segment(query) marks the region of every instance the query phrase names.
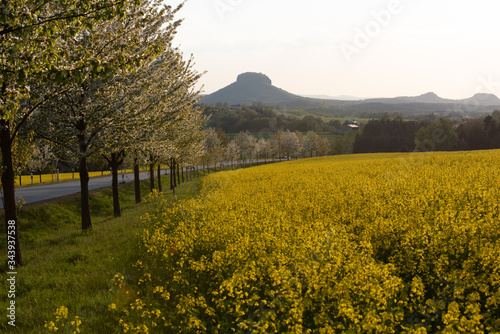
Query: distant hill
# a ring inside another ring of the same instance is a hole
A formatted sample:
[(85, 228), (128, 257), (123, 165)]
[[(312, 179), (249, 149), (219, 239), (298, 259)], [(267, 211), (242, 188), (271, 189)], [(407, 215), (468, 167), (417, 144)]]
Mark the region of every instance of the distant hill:
[(254, 102), (261, 102), (264, 104), (272, 104), (274, 105), (304, 99), (304, 98), (287, 92), (272, 85), (271, 79), (266, 75), (259, 73), (252, 73), (248, 72), (239, 75), (236, 82), (209, 95), (204, 96), (200, 103), (208, 105), (221, 102), (231, 104), (229, 105), (244, 104), (250, 105)]
[(333, 100), (352, 101), (356, 101), (365, 100), (365, 98), (361, 98), (353, 96), (344, 95), (338, 96), (320, 95), (300, 95), (307, 98), (319, 99), (326, 100)]
[(385, 103), (389, 104), (402, 103), (445, 103), (449, 101), (444, 99), (432, 92), (431, 92), (415, 97), (407, 97), (407, 96), (392, 98), (387, 98), (367, 99), (362, 102), (369, 103)]
[(227, 103), (231, 105), (250, 105), (254, 102), (262, 102), (263, 104), (279, 106), (286, 109), (312, 110), (320, 108), (326, 108), (331, 112), (351, 113), (360, 112), (400, 112), (404, 114), (441, 113), (447, 113), (468, 114), (480, 112), (491, 112), (496, 109), (500, 109), (500, 99), (492, 94), (477, 94), (470, 98), (459, 100), (444, 99), (432, 92), (413, 97), (406, 96), (391, 98), (382, 98), (358, 100), (353, 100), (348, 98), (340, 99), (304, 97), (290, 93), (272, 85), (271, 79), (264, 74), (247, 72), (239, 75), (234, 83), (202, 98), (200, 103), (207, 105), (219, 103)]
[(401, 103), (416, 103), (439, 104), (457, 104), (472, 105), (474, 104), (482, 106), (500, 106), (500, 99), (496, 96), (492, 94), (477, 94), (470, 98), (466, 99), (458, 100), (444, 99), (440, 97), (436, 94), (432, 92), (418, 96), (414, 97), (401, 97), (380, 99), (367, 99), (362, 102), (369, 103), (386, 103), (390, 104)]
[(471, 98), (463, 100), (461, 100), (463, 103), (471, 105), (476, 104), (488, 106), (496, 106), (500, 105), (500, 100), (496, 95), (490, 94), (476, 94)]

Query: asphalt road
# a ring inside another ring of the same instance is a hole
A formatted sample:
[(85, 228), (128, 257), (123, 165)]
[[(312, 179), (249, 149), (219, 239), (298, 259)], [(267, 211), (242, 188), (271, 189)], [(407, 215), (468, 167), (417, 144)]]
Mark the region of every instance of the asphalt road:
[[(29, 204), (57, 198), (63, 196), (78, 193), (80, 192), (80, 181), (78, 180), (44, 185), (39, 185), (16, 188), (16, 199), (24, 199), (25, 204)], [(101, 177), (91, 178), (89, 182), (89, 190), (97, 189), (111, 186), (112, 178), (110, 175)], [(133, 182), (133, 173), (128, 173), (123, 175), (119, 173), (119, 182)], [(149, 172), (140, 172), (140, 180), (147, 179), (149, 176)], [(0, 202), (0, 209), (3, 209), (3, 193)], [(268, 160), (261, 160), (258, 162), (271, 162)], [(275, 158), (274, 162), (281, 161)], [(168, 171), (168, 169), (164, 169), (162, 172)]]
[[(80, 183), (79, 179), (74, 181), (64, 182), (45, 185), (41, 185), (16, 188), (16, 199), (22, 197), (27, 204), (29, 204), (68, 195), (78, 193), (80, 192)], [(111, 186), (112, 180), (112, 176), (110, 176), (91, 178), (89, 182), (89, 190), (92, 190)], [(125, 181), (126, 182), (133, 182), (133, 173), (129, 173), (124, 175), (123, 179), (121, 174), (119, 174), (119, 182)], [(140, 172), (140, 180), (148, 178), (149, 172)], [(3, 196), (0, 205), (0, 209), (3, 209)]]

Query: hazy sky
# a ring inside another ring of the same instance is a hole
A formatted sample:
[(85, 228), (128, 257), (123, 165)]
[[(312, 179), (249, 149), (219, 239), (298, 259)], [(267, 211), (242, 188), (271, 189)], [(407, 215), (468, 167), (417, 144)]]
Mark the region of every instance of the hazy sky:
[[(305, 0), (188, 0), (178, 17), (184, 19), (174, 43), (179, 46), (186, 56), (194, 55), (197, 70), (207, 72), (201, 81), (205, 93), (211, 93), (235, 81), (238, 74), (245, 72), (260, 72), (269, 76), (275, 85), (295, 94), (372, 97), (414, 96), (432, 91), (445, 98), (467, 98), (478, 92), (500, 94), (500, 0), (433, 0)], [(166, 1), (170, 4), (177, 4), (181, 1)]]

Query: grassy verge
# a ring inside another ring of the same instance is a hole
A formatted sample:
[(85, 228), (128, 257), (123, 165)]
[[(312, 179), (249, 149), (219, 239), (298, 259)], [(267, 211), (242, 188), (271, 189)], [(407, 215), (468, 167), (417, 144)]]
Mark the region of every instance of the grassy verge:
[[(67, 306), (69, 314), (79, 315), (85, 323), (85, 327), (98, 334), (102, 315), (109, 302), (108, 290), (111, 285), (111, 280), (116, 273), (133, 274), (132, 265), (137, 261), (137, 252), (143, 227), (140, 217), (151, 209), (148, 203), (135, 204), (133, 184), (120, 185), (120, 199), (122, 210), (122, 218), (113, 218), (112, 199), (111, 190), (107, 189), (91, 193), (91, 208), (93, 223), (93, 231), (83, 233), (80, 228), (80, 211), (78, 195), (40, 205), (33, 205), (19, 209), (19, 216), (21, 245), (23, 258), (25, 265), (17, 270), (15, 286), (16, 327), (8, 326), (7, 310), (11, 299), (8, 299), (9, 286), (4, 264), (0, 268), (0, 305), (1, 313), (0, 332), (37, 333), (48, 332), (43, 326), (47, 320), (54, 318), (54, 311), (61, 306)], [(181, 184), (176, 190), (177, 200), (195, 195), (199, 179)], [(6, 236), (3, 232), (0, 238), (1, 262), (6, 264)], [(142, 183), (142, 194), (148, 194), (149, 190), (147, 183)], [(166, 191), (164, 197), (173, 199), (172, 194)], [(167, 177), (163, 182), (164, 189), (168, 188)], [(63, 328), (57, 332), (64, 332)]]

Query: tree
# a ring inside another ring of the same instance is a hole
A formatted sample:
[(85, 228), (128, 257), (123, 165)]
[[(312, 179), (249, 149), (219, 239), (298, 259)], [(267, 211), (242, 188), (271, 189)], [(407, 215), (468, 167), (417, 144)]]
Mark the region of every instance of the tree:
[[(161, 192), (161, 181), (160, 174), (161, 162), (168, 161), (166, 156), (171, 148), (171, 134), (161, 134), (166, 131), (170, 131), (173, 123), (188, 120), (189, 109), (193, 113), (193, 106), (199, 93), (191, 89), (202, 74), (192, 70), (192, 60), (184, 61), (176, 49), (168, 49), (151, 62), (140, 67), (134, 72), (120, 78), (121, 84), (111, 83), (114, 87), (119, 86), (124, 93), (119, 96), (114, 106), (109, 103), (104, 107), (114, 109), (120, 116), (118, 121), (101, 137), (102, 143), (100, 151), (111, 166), (113, 179), (114, 216), (120, 216), (120, 207), (118, 197), (117, 169), (122, 164), (127, 152), (134, 154), (135, 165), (136, 201), (140, 203), (140, 188), (138, 184), (138, 162), (142, 144), (148, 141), (148, 147), (141, 150), (147, 150), (156, 145), (161, 149), (154, 153), (148, 152), (151, 168), (151, 176), (154, 175), (154, 166), (158, 166), (158, 187)], [(155, 143), (150, 142), (150, 137), (154, 137)], [(154, 188), (154, 178), (150, 183)], [(164, 139), (169, 143), (165, 146)]]
[(322, 156), (328, 155), (330, 153), (331, 149), (331, 145), (327, 138), (322, 138), (318, 136), (318, 139), (316, 143), (316, 149), (317, 155)]
[(488, 145), (488, 139), (483, 118), (476, 118), (468, 120), (457, 128), (458, 144), (458, 148), (462, 150), (475, 150), (486, 149)]
[(261, 138), (256, 142), (255, 149), (257, 159), (263, 159), (267, 160), (268, 157), (270, 157), (270, 147), (269, 142), (264, 139), (265, 138)]
[(239, 145), (233, 140), (227, 145), (225, 155), (227, 160), (231, 161), (231, 166), (233, 166), (233, 162), (238, 160), (239, 159), (241, 155)]
[[(33, 140), (33, 136), (32, 132), (28, 132), (24, 131), (26, 129), (21, 129), (20, 133), (14, 138), (11, 145), (13, 166), (12, 167), (14, 177), (20, 177), (23, 171), (25, 171), (27, 164), (33, 153), (34, 149)], [(6, 167), (2, 165), (2, 173)], [(1, 179), (0, 177), (0, 185), (3, 188)], [(1, 158), (1, 150), (0, 152), (0, 160)]]
[(500, 116), (497, 111), (489, 116), (470, 119), (459, 125), (456, 131), (458, 138), (458, 148), (462, 150), (497, 149), (495, 148), (500, 148)]
[(314, 136), (318, 136), (312, 131), (308, 131), (306, 135), (302, 137), (302, 144), (304, 151), (304, 156), (307, 157), (313, 157), (316, 153), (316, 137)]
[(182, 56), (177, 50), (171, 49), (153, 62), (148, 69), (148, 76), (141, 76), (146, 85), (135, 108), (141, 110), (141, 119), (146, 121), (145, 127), (140, 130), (135, 137), (133, 148), (136, 158), (143, 157), (150, 166), (151, 180), (151, 192), (154, 188), (154, 167), (165, 161), (173, 168), (172, 159), (183, 159), (187, 161), (197, 158), (201, 150), (200, 145), (204, 138), (200, 131), (206, 119), (199, 108), (195, 107), (200, 92), (192, 88), (203, 74), (193, 70), (193, 58), (186, 61), (182, 60)]
[(197, 107), (192, 109), (185, 119), (183, 121), (177, 128), (178, 134), (175, 143), (176, 153), (177, 151), (176, 157), (180, 163), (187, 165), (197, 165), (201, 160), (204, 153), (204, 144), (205, 140), (208, 135), (208, 131), (202, 129), (206, 124), (207, 118), (203, 114), (201, 108)]
[(239, 148), (241, 160), (247, 159), (250, 160), (252, 159), (252, 154), (254, 153), (256, 142), (256, 138), (248, 133), (244, 132), (241, 132), (237, 134), (233, 140), (235, 141)]
[(421, 152), (424, 151), (451, 151), (456, 149), (458, 138), (454, 131), (452, 121), (446, 118), (442, 118), (420, 129), (415, 136), (415, 142), (416, 150)]
[(229, 143), (229, 138), (225, 132), (222, 128), (217, 128), (216, 132), (218, 137), (221, 142), (222, 147), (225, 149)]
[[(91, 155), (99, 151), (106, 143), (106, 135), (114, 128), (132, 119), (136, 122), (135, 126), (140, 126), (136, 112), (127, 113), (125, 106), (129, 99), (126, 88), (128, 72), (136, 69), (148, 59), (154, 59), (157, 55), (170, 48), (170, 43), (180, 22), (172, 22), (174, 14), (180, 9), (162, 8), (158, 1), (143, 1), (140, 5), (130, 10), (124, 18), (101, 23), (92, 31), (86, 32), (78, 40), (70, 42), (78, 46), (83, 45), (97, 54), (104, 54), (106, 59), (112, 58), (124, 59), (120, 67), (113, 69), (101, 69), (97, 63), (97, 70), (108, 71), (107, 76), (100, 78), (88, 76), (67, 85), (63, 93), (40, 107), (41, 112), (36, 116), (37, 134), (46, 139), (66, 148), (79, 158), (80, 169), (82, 229), (86, 230), (92, 228), (89, 202), (87, 160)], [(41, 89), (47, 89), (45, 84)]]
[(493, 116), (488, 116), (484, 119), (485, 129), (488, 139), (488, 146), (487, 148), (491, 149), (495, 149), (500, 148), (500, 115), (498, 115), (498, 111), (496, 111), (491, 115)]
[[(118, 17), (122, 17), (137, 4), (137, 1), (118, 0), (105, 2), (92, 0), (66, 1), (50, 1), (42, 2), (35, 0), (20, 0), (14, 1), (2, 2), (2, 11), (0, 11), (0, 47), (2, 58), (2, 65), (0, 69), (0, 116), (5, 122), (17, 116), (21, 116), (21, 120), (30, 110), (24, 107), (22, 102), (32, 97), (29, 86), (36, 80), (43, 82), (69, 82), (75, 77), (89, 75), (89, 67), (100, 61), (100, 67), (113, 67), (113, 62), (106, 61), (86, 48), (72, 46), (70, 55), (67, 41), (80, 38), (83, 31), (92, 30), (94, 25)], [(79, 58), (74, 58), (75, 53)]]
[(27, 163), (27, 167), (30, 172), (34, 172), (38, 171), (40, 175), (40, 184), (42, 181), (42, 172), (48, 164), (55, 160), (55, 156), (51, 150), (51, 146), (45, 143), (38, 143), (36, 146), (34, 151), (31, 157)]
[(328, 154), (330, 150), (330, 145), (327, 139), (321, 137), (313, 131), (309, 131), (306, 135), (302, 137), (302, 145), (304, 149), (304, 154), (306, 157), (321, 156)]
[(15, 242), (14, 260), (8, 264), (11, 269), (22, 263), (15, 195), (13, 159), (12, 154), (15, 141), (20, 130), (36, 109), (61, 91), (61, 85), (52, 85), (52, 90), (46, 90), (44, 94), (34, 94), (30, 87), (42, 83), (53, 83), (64, 84), (85, 76), (99, 77), (108, 70), (115, 68), (116, 64), (124, 61), (124, 58), (105, 58), (93, 50), (67, 42), (83, 38), (83, 30), (91, 30), (95, 24), (117, 17), (122, 17), (138, 2), (134, 0), (99, 1), (93, 0), (48, 1), (42, 2), (34, 0), (3, 1), (0, 13), (0, 50), (2, 66), (0, 68), (0, 147), (2, 155), (2, 183), (4, 199), (6, 230), (11, 226), (15, 231)]
[(354, 153), (398, 152), (409, 152), (415, 150), (415, 135), (417, 131), (428, 124), (428, 122), (418, 121), (403, 121), (401, 117), (396, 116), (395, 120), (391, 118), (387, 112), (381, 120), (371, 120), (359, 130), (357, 132), (354, 139), (353, 150)]
[(296, 132), (292, 132), (288, 131), (278, 131), (275, 135), (275, 139), (277, 143), (278, 153), (281, 156), (283, 154), (287, 156), (287, 160), (294, 156), (296, 156), (302, 151), (302, 146), (300, 140)]
[(356, 134), (352, 131), (350, 131), (342, 135), (336, 136), (333, 142), (332, 147), (332, 154), (336, 155), (351, 154), (352, 154), (353, 150), (353, 146)]
[(180, 171), (180, 163), (196, 163), (200, 160), (204, 153), (204, 143), (208, 132), (202, 130), (204, 124), (206, 119), (202, 114), (200, 109), (195, 107), (197, 92), (195, 92), (190, 102), (193, 105), (187, 105), (178, 110), (179, 114), (175, 121), (171, 121), (168, 123), (164, 122), (161, 131), (157, 131), (153, 140), (155, 146), (149, 148), (154, 150), (152, 156), (158, 157), (158, 161), (163, 161), (167, 163), (170, 168), (171, 189), (175, 195), (175, 188), (181, 182)]
[(224, 148), (222, 142), (217, 133), (212, 130), (210, 130), (208, 135), (205, 140), (204, 145), (204, 153), (205, 151), (204, 160), (208, 164), (214, 163), (215, 169), (217, 168), (217, 163), (221, 160), (223, 156)]

